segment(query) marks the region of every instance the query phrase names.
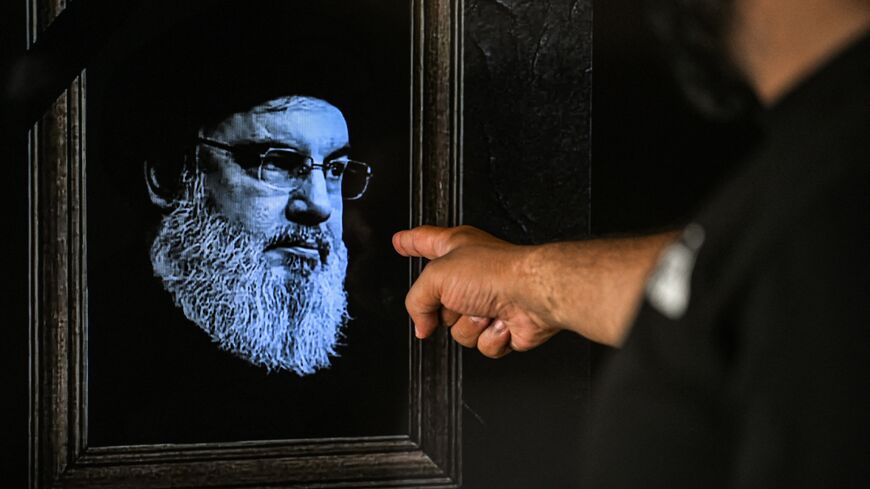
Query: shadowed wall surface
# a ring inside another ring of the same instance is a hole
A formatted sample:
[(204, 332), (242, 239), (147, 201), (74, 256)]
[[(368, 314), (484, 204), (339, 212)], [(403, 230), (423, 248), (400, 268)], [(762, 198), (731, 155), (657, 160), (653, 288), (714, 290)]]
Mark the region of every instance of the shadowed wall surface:
[[(513, 242), (532, 243), (588, 236), (590, 221), (590, 132), (592, 65), (592, 0), (467, 0), (465, 14), (464, 221)], [(590, 400), (590, 345), (575, 335), (561, 334), (533, 352), (511, 354), (498, 361), (487, 359), (474, 350), (464, 353), (464, 462), (465, 482), (467, 488), (549, 488), (574, 487), (578, 478), (576, 471), (583, 416)]]
[(538, 242), (561, 238), (586, 236), (589, 228), (590, 171), (590, 93), (592, 78), (592, 6), (590, 0), (521, 1), (489, 0), (471, 0), (466, 3), (465, 73), (465, 216), (468, 223), (478, 224), (497, 234), (524, 242)]

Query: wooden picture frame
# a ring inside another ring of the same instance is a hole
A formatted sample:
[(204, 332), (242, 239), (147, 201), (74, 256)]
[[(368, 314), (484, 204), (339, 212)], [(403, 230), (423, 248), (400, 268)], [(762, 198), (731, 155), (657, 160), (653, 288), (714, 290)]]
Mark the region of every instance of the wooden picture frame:
[[(88, 444), (88, 294), (86, 209), (87, 167), (87, 66), (29, 133), (30, 209), (30, 422), (29, 475), (31, 488), (292, 487), (460, 487), (462, 483), (460, 349), (443, 329), (428, 341), (408, 341), (410, 406), (408, 434), (401, 436), (266, 441), (256, 440), (229, 443), (169, 444), (93, 447)], [(409, 19), (412, 24), (412, 161), (410, 190), (412, 224), (455, 225), (461, 220), (462, 62), (463, 0), (409, 0)], [(27, 25), (31, 44), (64, 9), (63, 0), (30, 0)], [(419, 274), (423, 263), (416, 259), (409, 264), (409, 283)]]

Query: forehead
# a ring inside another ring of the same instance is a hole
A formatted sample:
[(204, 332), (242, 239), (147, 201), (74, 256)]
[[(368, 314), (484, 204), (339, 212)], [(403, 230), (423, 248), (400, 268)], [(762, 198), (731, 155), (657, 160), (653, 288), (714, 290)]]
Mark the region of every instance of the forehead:
[(234, 114), (225, 119), (212, 128), (203, 131), (205, 136), (221, 140), (228, 144), (251, 143), (266, 143), (314, 151), (337, 149), (348, 144), (349, 139), (346, 121), (339, 109), (322, 100), (298, 97), (290, 99), (276, 99), (255, 107), (247, 111)]

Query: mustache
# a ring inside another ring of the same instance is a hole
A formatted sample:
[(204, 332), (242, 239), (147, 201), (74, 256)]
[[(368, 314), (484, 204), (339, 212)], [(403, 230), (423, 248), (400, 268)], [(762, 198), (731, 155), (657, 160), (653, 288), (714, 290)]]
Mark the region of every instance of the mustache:
[(280, 247), (299, 246), (318, 250), (322, 256), (328, 255), (332, 249), (334, 238), (331, 233), (322, 228), (318, 227), (291, 224), (285, 226), (276, 232), (265, 238), (264, 251)]

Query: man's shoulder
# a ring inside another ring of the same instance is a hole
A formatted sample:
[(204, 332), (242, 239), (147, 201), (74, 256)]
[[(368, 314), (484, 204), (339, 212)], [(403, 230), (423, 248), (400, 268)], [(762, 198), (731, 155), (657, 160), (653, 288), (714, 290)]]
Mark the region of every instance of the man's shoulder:
[(816, 264), (822, 265), (827, 258), (842, 260), (848, 252), (856, 260), (863, 261), (861, 253), (853, 244), (861, 242), (870, 230), (865, 210), (870, 209), (870, 194), (866, 191), (870, 180), (870, 143), (865, 132), (870, 125), (870, 111), (849, 111), (849, 117), (831, 117), (829, 123), (820, 125), (815, 133), (809, 134), (798, 128), (789, 127), (772, 137), (712, 199), (697, 218), (697, 225), (703, 229), (706, 237), (704, 248), (699, 252), (698, 269), (709, 271), (709, 287), (721, 285), (723, 276), (739, 275), (750, 276), (767, 268), (773, 262), (795, 258), (798, 251), (808, 247), (816, 251)]

